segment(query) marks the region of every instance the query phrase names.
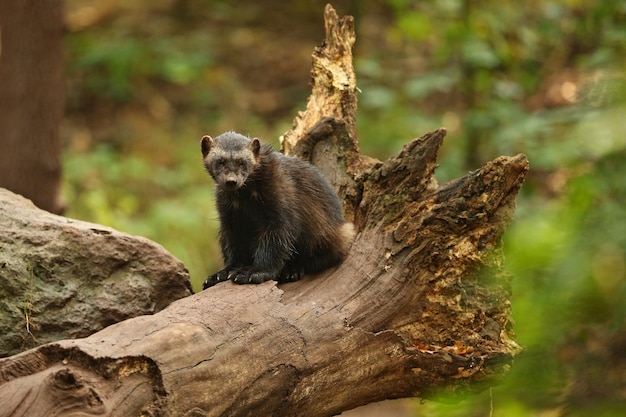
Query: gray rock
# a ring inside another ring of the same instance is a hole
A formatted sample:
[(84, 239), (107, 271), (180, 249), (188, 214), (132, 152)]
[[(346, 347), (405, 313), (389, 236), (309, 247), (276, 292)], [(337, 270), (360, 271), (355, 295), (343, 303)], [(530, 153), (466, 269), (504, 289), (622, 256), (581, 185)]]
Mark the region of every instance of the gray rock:
[(129, 318), (158, 312), (174, 301), (192, 294), (188, 271), (182, 263), (159, 245), (145, 238), (125, 234), (108, 227), (58, 216), (39, 209), (26, 199), (0, 187), (0, 357), (12, 355), (20, 351), (45, 343), (62, 339), (85, 337), (107, 326)]

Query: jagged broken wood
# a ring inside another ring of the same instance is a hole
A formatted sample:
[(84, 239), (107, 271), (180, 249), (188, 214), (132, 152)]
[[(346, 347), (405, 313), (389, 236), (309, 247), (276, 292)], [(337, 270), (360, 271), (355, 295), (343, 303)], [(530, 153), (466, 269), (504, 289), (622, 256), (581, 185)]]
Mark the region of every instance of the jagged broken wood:
[(356, 92), (350, 53), (354, 38), (352, 17), (339, 19), (333, 8), (326, 6), (326, 42), (313, 53), (313, 91), (305, 111), (297, 117), (292, 130), (283, 136), (284, 151), (301, 155), (321, 165), (344, 199), (346, 211), (359, 230), (348, 259), (338, 268), (294, 283), (239, 286), (228, 282), (176, 302), (155, 315), (126, 320), (86, 338), (49, 344), (0, 361), (0, 415), (63, 415), (76, 410), (106, 415), (267, 416), (330, 416), (367, 403), (391, 398), (427, 396), (435, 390), (462, 391), (492, 384), (504, 374), (517, 350), (510, 323), (509, 278), (500, 268), (499, 241), (514, 212), (515, 198), (529, 166), (525, 156), (501, 157), (455, 181), (439, 186), (434, 177), (437, 153), (446, 132), (441, 128), (414, 140), (384, 163), (360, 156), (355, 124)]

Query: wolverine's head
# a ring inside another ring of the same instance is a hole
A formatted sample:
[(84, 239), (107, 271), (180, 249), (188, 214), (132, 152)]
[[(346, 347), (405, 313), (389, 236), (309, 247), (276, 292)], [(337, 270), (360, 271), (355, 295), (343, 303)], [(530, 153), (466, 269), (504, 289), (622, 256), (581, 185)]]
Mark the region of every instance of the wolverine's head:
[(207, 136), (203, 136), (201, 140), (201, 149), (205, 168), (214, 180), (218, 186), (228, 191), (234, 191), (244, 185), (249, 175), (257, 164), (259, 159), (260, 142), (257, 138), (251, 139), (234, 132), (227, 132), (214, 138)]

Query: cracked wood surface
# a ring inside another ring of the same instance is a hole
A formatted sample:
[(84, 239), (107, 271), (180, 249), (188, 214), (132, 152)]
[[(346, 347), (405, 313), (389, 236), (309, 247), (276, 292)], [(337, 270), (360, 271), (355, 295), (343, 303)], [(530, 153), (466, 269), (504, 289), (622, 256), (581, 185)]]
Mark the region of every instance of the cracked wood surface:
[[(344, 199), (344, 207), (360, 231), (345, 262), (339, 267), (294, 283), (239, 286), (227, 282), (178, 301), (157, 314), (130, 319), (107, 328), (87, 338), (57, 342), (0, 361), (0, 402), (10, 401), (0, 416), (30, 415), (24, 411), (34, 392), (65, 391), (64, 399), (76, 398), (75, 408), (68, 405), (56, 415), (96, 407), (103, 415), (248, 416), (330, 416), (373, 401), (414, 396), (427, 397), (434, 391), (464, 392), (493, 384), (507, 371), (518, 348), (513, 340), (509, 299), (509, 276), (500, 269), (500, 239), (514, 212), (515, 199), (529, 166), (524, 155), (499, 158), (457, 180), (440, 186), (435, 179), (436, 155), (447, 131), (440, 128), (408, 143), (398, 154), (381, 163), (359, 155), (354, 118), (348, 114), (352, 100), (343, 88), (315, 89), (315, 85), (333, 80), (335, 70), (340, 69), (339, 79), (345, 79), (346, 45), (353, 45), (351, 19), (338, 19), (333, 9), (326, 7), (327, 40), (314, 54), (314, 90), (305, 113), (299, 115), (292, 131), (283, 137), (287, 151), (321, 164)], [(315, 65), (315, 56), (329, 56), (339, 54), (332, 66), (326, 58)], [(24, 380), (34, 382), (27, 390)]]

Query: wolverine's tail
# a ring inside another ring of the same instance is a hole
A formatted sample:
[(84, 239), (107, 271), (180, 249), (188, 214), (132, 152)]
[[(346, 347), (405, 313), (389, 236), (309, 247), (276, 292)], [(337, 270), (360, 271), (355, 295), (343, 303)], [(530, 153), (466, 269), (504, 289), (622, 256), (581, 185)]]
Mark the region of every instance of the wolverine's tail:
[(356, 233), (353, 224), (348, 221), (340, 226), (338, 231), (338, 235), (340, 246), (341, 256), (343, 260), (348, 254)]

